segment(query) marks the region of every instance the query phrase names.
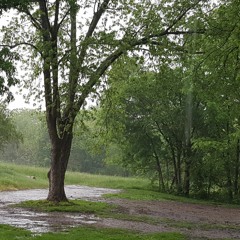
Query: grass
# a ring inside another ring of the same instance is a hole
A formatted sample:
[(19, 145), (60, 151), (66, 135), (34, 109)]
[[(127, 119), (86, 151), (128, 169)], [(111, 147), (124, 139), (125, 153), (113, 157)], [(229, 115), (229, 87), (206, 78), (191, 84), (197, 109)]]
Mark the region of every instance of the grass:
[[(34, 188), (46, 188), (48, 185), (46, 174), (46, 170), (47, 169), (24, 166), (14, 165), (12, 164), (0, 163), (0, 191), (7, 190), (31, 189)], [(37, 179), (33, 179), (29, 176), (33, 176)]]
[(149, 190), (143, 189), (123, 189), (125, 190), (118, 193), (108, 194), (103, 195), (108, 198), (121, 198), (131, 200), (152, 201), (175, 201), (185, 203), (197, 204), (204, 205), (208, 205), (221, 206), (227, 208), (240, 208), (240, 206), (235, 204), (230, 204), (218, 202), (207, 200), (202, 200), (181, 196), (158, 192), (150, 189)]
[[(67, 232), (55, 233), (48, 233), (38, 236), (34, 236), (28, 231), (4, 225), (0, 225), (0, 240), (19, 240), (23, 239), (30, 240), (53, 240), (58, 239), (65, 240), (91, 240), (95, 239), (102, 240), (153, 240), (157, 239), (174, 240), (182, 240), (186, 238), (181, 234), (177, 233), (145, 234), (141, 234), (125, 230), (105, 229), (88, 228), (84, 227), (80, 228), (74, 228)], [(23, 189), (44, 188), (48, 188), (48, 182), (47, 175), (48, 169), (28, 166), (0, 163), (0, 190), (14, 190)], [(127, 217), (122, 214), (118, 214), (114, 206), (99, 202), (91, 202), (79, 200), (75, 200), (57, 205), (44, 201), (29, 201), (21, 203), (23, 207), (29, 207), (33, 209), (37, 209), (43, 211), (54, 211), (77, 212), (93, 214), (100, 216), (127, 219)], [(128, 178), (104, 176), (72, 172), (67, 172), (66, 177), (66, 184), (74, 184), (91, 186), (96, 187), (116, 188), (129, 190), (130, 191), (138, 189), (149, 189), (149, 181), (144, 179), (136, 178)], [(147, 219), (140, 218), (134, 220), (143, 221)], [(35, 179), (29, 177), (34, 175)]]
[(94, 175), (92, 174), (83, 173), (71, 172), (67, 172), (66, 177), (66, 183), (69, 184), (79, 184), (87, 186), (98, 187), (112, 188), (119, 189), (147, 189), (150, 187), (149, 180), (141, 178), (132, 178), (134, 177), (127, 178), (115, 176)]
[(70, 240), (68, 239), (75, 240), (112, 240), (186, 240), (185, 236), (179, 233), (168, 233), (146, 234), (140, 234), (135, 232), (115, 229), (99, 228), (88, 227), (74, 228), (67, 232), (55, 233), (48, 233), (36, 236), (32, 236), (30, 232), (23, 230), (4, 225), (0, 225), (0, 240), (57, 240), (61, 239), (62, 240)]
[(24, 240), (31, 239), (31, 232), (29, 232), (29, 231), (17, 228), (6, 225), (0, 225), (0, 240)]
[(54, 203), (44, 200), (41, 200), (37, 201), (25, 201), (21, 203), (15, 205), (15, 206), (23, 208), (27, 208), (39, 211), (50, 212), (76, 212), (88, 214), (106, 215), (108, 213), (112, 212), (112, 211), (117, 208), (113, 205), (108, 204), (103, 202), (95, 202), (80, 200), (73, 200), (68, 202)]
[[(201, 223), (197, 222), (179, 221), (171, 219), (161, 219), (161, 222), (163, 222), (167, 224), (168, 226), (181, 229), (182, 228), (189, 229), (189, 230), (193, 229), (210, 230), (240, 230), (240, 226), (225, 224), (227, 225), (221, 224)], [(157, 220), (160, 222), (160, 219)]]
[(73, 200), (68, 202), (54, 203), (44, 200), (40, 200), (38, 201), (25, 201), (18, 204), (13, 205), (13, 207), (20, 207), (42, 212), (68, 212), (84, 214), (93, 214), (99, 217), (103, 217), (110, 218), (125, 220), (139, 222), (143, 222), (151, 224), (156, 224), (164, 222), (162, 219), (157, 219), (153, 217), (142, 215), (132, 215), (126, 214), (121, 212), (116, 205), (106, 203), (102, 202), (93, 202), (82, 200)]
[[(47, 175), (48, 169), (44, 168), (12, 164), (0, 162), (0, 191), (7, 190), (34, 189), (32, 188), (48, 188), (48, 182)], [(135, 178), (129, 178), (110, 176), (96, 175), (83, 173), (73, 172), (67, 172), (66, 177), (65, 184), (70, 185), (74, 185), (75, 184), (96, 187), (101, 187), (123, 189), (149, 189), (149, 182), (147, 179)], [(34, 176), (35, 178), (34, 180), (29, 176)]]

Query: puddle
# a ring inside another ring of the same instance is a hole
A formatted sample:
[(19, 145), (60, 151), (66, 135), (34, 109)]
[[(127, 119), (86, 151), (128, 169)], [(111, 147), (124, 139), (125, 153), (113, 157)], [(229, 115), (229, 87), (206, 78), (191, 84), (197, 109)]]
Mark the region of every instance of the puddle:
[[(7, 204), (18, 203), (23, 201), (32, 200), (38, 200), (47, 199), (48, 189), (34, 189), (32, 190), (28, 190), (10, 191), (6, 191), (0, 192), (0, 205), (3, 204)], [(92, 200), (100, 198), (103, 194), (114, 193), (116, 193), (120, 191), (118, 190), (113, 189), (99, 188), (92, 187), (73, 185), (69, 185), (71, 186), (66, 186), (65, 189), (66, 194), (69, 199), (86, 199), (84, 200), (90, 199)]]
[[(58, 231), (62, 231), (68, 229), (68, 228), (85, 224), (94, 224), (101, 220), (93, 215), (88, 215), (77, 213), (62, 213), (58, 212), (48, 213), (41, 213), (27, 210), (19, 208), (11, 208), (7, 205), (17, 203), (28, 200), (39, 200), (47, 198), (48, 190), (46, 189), (37, 189), (33, 190), (9, 191), (0, 192), (0, 224), (7, 224), (12, 226), (19, 227), (29, 230), (34, 233), (54, 232)], [(99, 200), (103, 194), (114, 193), (120, 192), (119, 190), (100, 188), (81, 186), (71, 185), (64, 188), (69, 199), (79, 199), (95, 201)]]

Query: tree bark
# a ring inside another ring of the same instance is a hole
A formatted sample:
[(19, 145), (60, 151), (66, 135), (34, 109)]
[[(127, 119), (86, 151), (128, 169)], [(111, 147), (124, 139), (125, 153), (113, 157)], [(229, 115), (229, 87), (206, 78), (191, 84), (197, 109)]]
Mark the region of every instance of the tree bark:
[(162, 169), (159, 157), (158, 158), (158, 154), (157, 156), (155, 152), (155, 156), (157, 167), (158, 175), (159, 187), (159, 191), (163, 191), (164, 192), (166, 191), (165, 186), (164, 180), (163, 176)]
[(236, 197), (239, 193), (239, 170), (240, 154), (240, 139), (237, 140), (236, 154), (235, 169), (234, 185), (234, 194)]
[(190, 138), (186, 146), (184, 157), (185, 161), (183, 162), (185, 162), (184, 177), (184, 187), (183, 191), (184, 195), (188, 197), (190, 192), (190, 173), (192, 161), (191, 159), (192, 157), (192, 150)]
[(185, 170), (184, 179), (184, 195), (188, 197), (190, 192), (190, 171), (191, 163), (190, 161), (186, 161), (185, 164), (185, 168), (184, 172)]
[(48, 173), (49, 183), (49, 191), (47, 199), (48, 201), (59, 202), (63, 201), (67, 201), (67, 199), (64, 188), (65, 175), (67, 168), (72, 142), (72, 133), (68, 133), (63, 139), (55, 139), (54, 143), (52, 145), (52, 152), (51, 167)]
[[(226, 130), (228, 139), (227, 142), (227, 157), (225, 161), (225, 167), (227, 175), (227, 187), (229, 202), (232, 202), (233, 198), (233, 186), (232, 177), (232, 173), (231, 169), (232, 169), (231, 161), (230, 146), (231, 146), (230, 139), (229, 134), (230, 136), (230, 121), (228, 120), (226, 124)], [(230, 108), (231, 107), (227, 106), (227, 111), (229, 119), (230, 119)]]

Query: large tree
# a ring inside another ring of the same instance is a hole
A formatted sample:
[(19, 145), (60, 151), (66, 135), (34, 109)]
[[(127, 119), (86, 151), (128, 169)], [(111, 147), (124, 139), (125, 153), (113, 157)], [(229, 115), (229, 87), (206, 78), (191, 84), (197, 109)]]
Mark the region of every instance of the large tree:
[(147, 0), (141, 1), (124, 0), (118, 1), (110, 0), (79, 1), (75, 0), (40, 0), (33, 4), (19, 9), (20, 18), (14, 18), (13, 24), (6, 30), (5, 39), (5, 44), (12, 48), (23, 46), (22, 53), (27, 55), (24, 60), (32, 59), (28, 63), (28, 70), (31, 71), (30, 66), (34, 68), (30, 79), (43, 76), (43, 83), (47, 123), (51, 144), (51, 167), (48, 175), (49, 179), (49, 189), (48, 200), (57, 202), (67, 200), (64, 189), (64, 180), (70, 154), (73, 136), (73, 127), (75, 119), (79, 111), (86, 103), (87, 97), (95, 95), (97, 87), (99, 87), (108, 68), (119, 58), (125, 54), (140, 54), (144, 56), (150, 56), (154, 51), (161, 50), (163, 54), (167, 54), (167, 47), (180, 44), (183, 34), (203, 33), (202, 29), (191, 29), (186, 26), (188, 19), (199, 11), (206, 10), (207, 4), (203, 7), (204, 1), (199, 0), (185, 1), (151, 1)]

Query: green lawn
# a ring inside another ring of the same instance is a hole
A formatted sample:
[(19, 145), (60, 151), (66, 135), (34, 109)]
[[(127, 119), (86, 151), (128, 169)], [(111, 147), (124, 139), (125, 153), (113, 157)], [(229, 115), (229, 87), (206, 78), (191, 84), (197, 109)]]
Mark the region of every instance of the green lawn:
[[(48, 182), (47, 175), (48, 169), (44, 168), (28, 166), (11, 164), (0, 162), (0, 190), (17, 190), (21, 189), (44, 188), (48, 188)], [(97, 187), (115, 188), (122, 189), (149, 189), (149, 182), (147, 179), (137, 178), (129, 178), (110, 176), (96, 175), (83, 173), (73, 172), (66, 172), (66, 179), (65, 183), (70, 185), (74, 184)], [(36, 177), (32, 180), (31, 176)]]
[(88, 227), (75, 228), (70, 230), (66, 232), (56, 233), (48, 233), (36, 236), (33, 236), (30, 232), (25, 230), (19, 229), (4, 225), (0, 225), (0, 240), (60, 240), (58, 239), (65, 240), (123, 240), (184, 240), (186, 239), (182, 234), (178, 233), (168, 233), (146, 234), (141, 234), (134, 232), (115, 229), (96, 228)]
[(107, 203), (103, 202), (94, 202), (82, 200), (72, 200), (68, 202), (53, 203), (46, 200), (41, 200), (37, 201), (27, 201), (14, 205), (15, 206), (23, 208), (33, 209), (38, 211), (49, 212), (75, 212), (89, 214), (94, 214), (101, 215), (110, 214), (116, 207)]

